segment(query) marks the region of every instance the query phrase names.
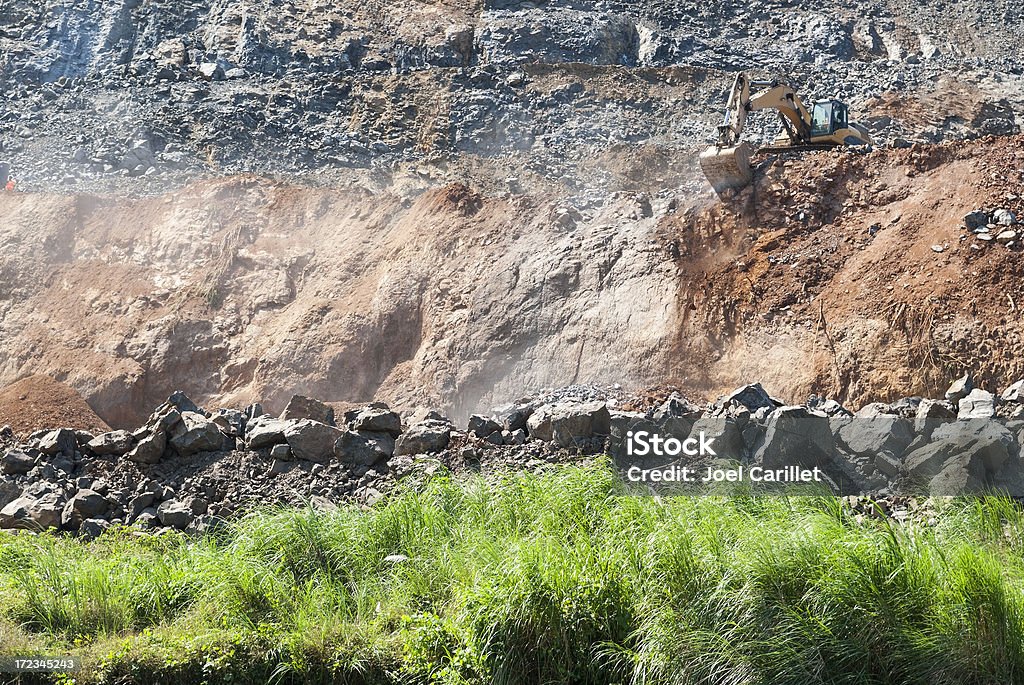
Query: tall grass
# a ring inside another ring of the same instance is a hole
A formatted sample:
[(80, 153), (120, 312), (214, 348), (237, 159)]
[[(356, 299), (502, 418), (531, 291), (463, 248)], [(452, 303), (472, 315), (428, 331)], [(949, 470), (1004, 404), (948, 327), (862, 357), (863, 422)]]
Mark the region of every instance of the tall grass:
[(46, 536), (0, 536), (0, 635), (10, 636), (0, 653), (24, 653), (28, 643), (49, 653), (77, 653), (88, 665), (77, 682), (516, 683), (731, 684), (1024, 683), (1024, 579), (1020, 509), (1008, 500), (995, 498), (945, 502), (930, 523), (899, 524), (880, 517), (859, 517), (834, 498), (654, 498), (626, 495), (610, 468), (603, 464), (486, 480), (437, 478), (367, 511), (348, 506), (334, 512), (294, 509), (263, 510), (236, 521), (218, 536), (197, 540), (175, 535), (145, 538), (124, 530), (89, 543)]

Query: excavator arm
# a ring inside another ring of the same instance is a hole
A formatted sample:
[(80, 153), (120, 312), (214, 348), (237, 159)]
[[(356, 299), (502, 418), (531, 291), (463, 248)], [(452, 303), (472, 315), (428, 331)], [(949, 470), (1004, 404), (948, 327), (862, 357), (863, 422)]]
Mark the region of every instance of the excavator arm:
[[(791, 87), (777, 82), (758, 80), (751, 81), (742, 71), (736, 77), (727, 104), (725, 118), (722, 124), (718, 126), (718, 146), (723, 148), (738, 145), (745, 127), (747, 113), (771, 108), (778, 111), (785, 127), (794, 143), (807, 141), (810, 134), (811, 115), (802, 101)], [(764, 88), (752, 96), (751, 88)]]

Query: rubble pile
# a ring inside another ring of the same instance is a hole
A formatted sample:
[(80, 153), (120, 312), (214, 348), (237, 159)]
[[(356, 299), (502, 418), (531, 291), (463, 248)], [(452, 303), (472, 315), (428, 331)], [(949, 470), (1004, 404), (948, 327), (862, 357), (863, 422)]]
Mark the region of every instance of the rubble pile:
[(970, 374), (955, 381), (942, 399), (904, 398), (892, 403), (871, 403), (852, 413), (834, 400), (813, 396), (801, 405), (789, 405), (767, 393), (760, 384), (746, 385), (701, 408), (674, 392), (646, 412), (624, 410), (621, 389), (575, 387), (541, 392), (502, 406), (487, 415), (472, 415), (463, 430), (436, 411), (420, 411), (403, 418), (378, 401), (335, 415), (332, 408), (312, 398), (295, 396), (280, 416), (267, 415), (258, 403), (238, 409), (205, 410), (177, 391), (139, 429), (95, 433), (67, 428), (39, 430), (19, 441), (8, 426), (0, 434), (0, 529), (58, 529), (93, 538), (112, 525), (131, 525), (143, 530), (208, 531), (224, 518), (260, 506), (283, 503), (330, 507), (346, 499), (372, 504), (403, 478), (426, 478), (442, 469), (484, 471), (533, 470), (551, 463), (585, 461), (606, 452), (619, 467), (664, 465), (672, 459), (630, 454), (628, 437), (643, 431), (684, 440), (689, 436), (714, 447), (715, 457), (684, 460), (690, 466), (743, 463), (775, 468), (793, 465), (822, 470), (837, 493), (883, 496), (906, 494), (908, 485), (930, 494), (966, 494), (995, 488), (1024, 495), (1024, 379), (996, 394), (974, 386)]

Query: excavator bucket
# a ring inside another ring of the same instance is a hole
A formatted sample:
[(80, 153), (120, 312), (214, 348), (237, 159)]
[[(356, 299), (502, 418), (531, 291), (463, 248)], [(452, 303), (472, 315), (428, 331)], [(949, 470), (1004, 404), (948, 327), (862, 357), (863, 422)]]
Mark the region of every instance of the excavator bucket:
[(742, 142), (735, 146), (722, 148), (711, 147), (701, 153), (699, 161), (702, 171), (717, 194), (721, 195), (726, 190), (742, 188), (749, 184), (752, 178), (751, 157), (754, 149), (746, 142)]

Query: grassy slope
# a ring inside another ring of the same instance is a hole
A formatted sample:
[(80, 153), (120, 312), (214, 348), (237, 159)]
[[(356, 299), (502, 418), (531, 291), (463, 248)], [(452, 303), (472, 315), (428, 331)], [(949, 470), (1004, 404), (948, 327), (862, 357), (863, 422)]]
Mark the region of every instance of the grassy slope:
[[(49, 536), (0, 536), (0, 653), (77, 654), (88, 664), (76, 682), (163, 683), (317, 682), (674, 683), (1024, 683), (1024, 605), (1021, 516), (1011, 504), (996, 499), (949, 503), (931, 526), (892, 524), (883, 519), (859, 520), (829, 498), (655, 498), (622, 496), (611, 471), (599, 466), (563, 468), (544, 475), (517, 475), (495, 482), (437, 480), (369, 512), (349, 507), (333, 513), (298, 510), (260, 512), (233, 524), (219, 538), (139, 537), (126, 530), (90, 543)], [(384, 560), (395, 553), (410, 557), (405, 562)]]

